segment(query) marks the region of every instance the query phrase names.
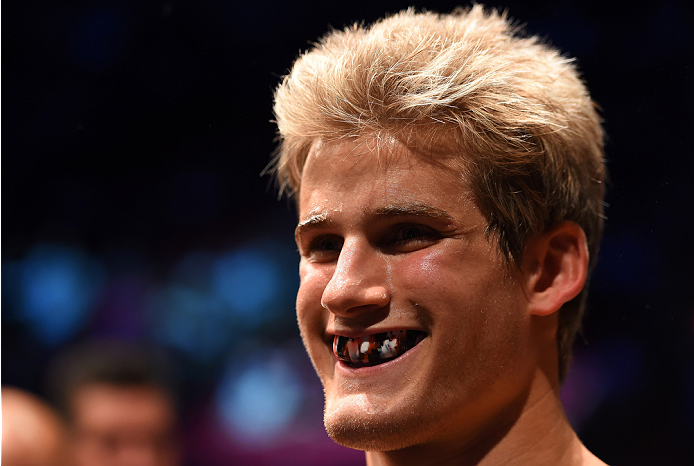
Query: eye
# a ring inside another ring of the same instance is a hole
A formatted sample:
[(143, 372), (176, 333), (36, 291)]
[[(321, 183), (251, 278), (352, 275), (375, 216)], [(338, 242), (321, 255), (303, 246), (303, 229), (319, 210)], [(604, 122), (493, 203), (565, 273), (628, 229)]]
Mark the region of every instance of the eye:
[(340, 236), (332, 235), (321, 235), (310, 240), (305, 248), (301, 248), (301, 254), (310, 259), (310, 260), (319, 262), (332, 260), (338, 256), (342, 248), (344, 240)]
[(405, 226), (400, 229), (396, 235), (397, 241), (406, 241), (418, 238), (420, 238), (426, 234), (420, 227), (416, 226)]
[(389, 245), (399, 251), (410, 252), (425, 247), (436, 242), (442, 236), (434, 229), (427, 226), (415, 224), (406, 224), (404, 225), (397, 225), (393, 235), (390, 238)]

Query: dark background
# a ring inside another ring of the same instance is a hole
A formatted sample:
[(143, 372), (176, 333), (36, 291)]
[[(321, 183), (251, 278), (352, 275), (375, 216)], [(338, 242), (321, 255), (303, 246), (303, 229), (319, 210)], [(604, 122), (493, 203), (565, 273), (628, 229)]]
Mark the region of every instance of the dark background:
[[(66, 348), (86, 340), (112, 338), (153, 342), (170, 353), (180, 371), (188, 464), (360, 464), (362, 454), (335, 446), (321, 432), (321, 389), (298, 340), (293, 313), (298, 258), (292, 239), (294, 215), (290, 202), (278, 199), (270, 178), (260, 176), (275, 146), (271, 109), (273, 89), (299, 52), (328, 30), (363, 20), (368, 22), (411, 5), (397, 1), (337, 2), (259, 0), (239, 3), (218, 0), (190, 2), (128, 1), (2, 2), (2, 383), (17, 385), (43, 395), (46, 391), (45, 373), (52, 359)], [(569, 417), (587, 446), (610, 465), (694, 464), (694, 272), (692, 172), (694, 8), (688, 1), (491, 2), (575, 58), (593, 96), (603, 109), (610, 182), (605, 236), (592, 286), (584, 333), (576, 344), (574, 365), (562, 393)], [(415, 3), (415, 7), (450, 12), (456, 2), (430, 1)]]

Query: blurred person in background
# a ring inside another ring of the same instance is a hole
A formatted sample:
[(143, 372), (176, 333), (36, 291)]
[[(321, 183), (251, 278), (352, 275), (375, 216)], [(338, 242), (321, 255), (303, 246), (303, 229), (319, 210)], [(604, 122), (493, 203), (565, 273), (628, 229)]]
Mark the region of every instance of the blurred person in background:
[(524, 36), (505, 16), (477, 6), (445, 15), (407, 10), (366, 27), (358, 25), (330, 33), (298, 59), (276, 91), (274, 108), (281, 141), (274, 167), (282, 189), (295, 195), (300, 218), (295, 235), (301, 258), (297, 313), (302, 339), (325, 390), (324, 424), (329, 435), (342, 445), (365, 451), (368, 465), (604, 465), (582, 444), (565, 416), (559, 393), (585, 306), (586, 284), (594, 264), (602, 231), (604, 186), (603, 133), (597, 111), (571, 60), (537, 38)]
[(56, 411), (50, 405), (33, 394), (17, 388), (5, 386), (1, 390), (2, 404), (2, 438), (1, 463), (5, 466), (72, 466), (73, 462), (70, 456), (67, 428), (64, 422)]
[(108, 342), (81, 346), (61, 355), (56, 361), (51, 371), (50, 386), (59, 406), (69, 423), (71, 441), (77, 466), (176, 466), (180, 464), (182, 453), (179, 441), (176, 391), (174, 381), (166, 363), (149, 350), (128, 344)]

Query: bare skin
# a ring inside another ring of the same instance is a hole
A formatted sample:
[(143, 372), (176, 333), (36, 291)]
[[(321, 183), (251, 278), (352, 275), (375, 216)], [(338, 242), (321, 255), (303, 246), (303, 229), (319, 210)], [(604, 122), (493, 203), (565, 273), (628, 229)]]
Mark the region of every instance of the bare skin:
[(367, 466), (388, 466), (421, 464), (426, 465), (476, 465), (480, 466), (515, 465), (563, 465), (604, 466), (605, 464), (588, 450), (578, 438), (565, 417), (557, 395), (550, 388), (536, 404), (525, 409), (515, 424), (496, 438), (492, 437), (486, 441), (468, 448), (439, 449), (433, 458), (429, 446), (413, 447), (401, 451), (385, 452), (366, 452)]
[[(521, 268), (508, 267), (493, 236), (485, 235), (486, 219), (478, 209), (462, 176), (449, 169), (424, 162), (395, 140), (377, 146), (371, 139), (314, 145), (304, 168), (299, 200), (300, 212), (296, 236), (301, 258), (297, 312), (302, 338), (325, 389), (325, 428), (337, 443), (366, 451), (367, 465), (603, 465), (583, 446), (566, 419), (559, 398), (556, 339), (557, 310), (581, 291), (587, 275), (588, 254), (584, 232), (576, 225), (567, 222), (529, 240)], [(381, 333), (405, 331), (425, 335), (416, 346), (382, 364), (364, 367), (339, 360), (333, 352), (333, 341), (341, 338), (363, 341)]]
[(122, 466), (177, 466), (181, 462), (180, 448), (176, 438), (176, 415), (172, 400), (158, 388), (147, 386), (123, 386), (100, 383), (92, 383), (79, 388), (73, 397), (72, 403), (73, 421), (73, 442), (77, 466), (95, 466), (99, 465)]
[(69, 466), (73, 464), (69, 448), (67, 429), (62, 420), (52, 407), (37, 397), (20, 389), (9, 387), (2, 387), (2, 464), (6, 466)]

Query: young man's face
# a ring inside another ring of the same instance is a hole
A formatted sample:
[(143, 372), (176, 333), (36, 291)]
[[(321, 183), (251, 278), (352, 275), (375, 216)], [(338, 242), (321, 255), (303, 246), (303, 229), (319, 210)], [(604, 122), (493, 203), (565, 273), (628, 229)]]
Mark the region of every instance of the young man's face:
[(145, 386), (125, 386), (96, 383), (80, 387), (73, 396), (72, 407), (73, 411), (74, 447), (77, 466), (177, 466), (180, 462), (180, 449), (176, 442), (176, 417), (173, 404), (167, 395), (157, 388)]
[(505, 263), (493, 235), (485, 235), (486, 222), (459, 173), (421, 161), (396, 141), (381, 144), (381, 155), (392, 151), (393, 156), (376, 156), (374, 140), (315, 145), (305, 165), (299, 197), (299, 223), (296, 234), (301, 257), (297, 312), (302, 338), (325, 389), (325, 423), (328, 433), (341, 444), (369, 451), (393, 450), (422, 443), (467, 438), (473, 443), (476, 436), (497, 428), (513, 417), (533, 371), (526, 304), (521, 275)]

